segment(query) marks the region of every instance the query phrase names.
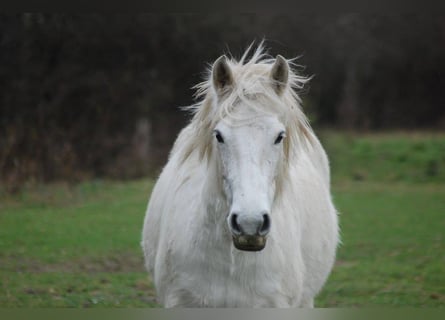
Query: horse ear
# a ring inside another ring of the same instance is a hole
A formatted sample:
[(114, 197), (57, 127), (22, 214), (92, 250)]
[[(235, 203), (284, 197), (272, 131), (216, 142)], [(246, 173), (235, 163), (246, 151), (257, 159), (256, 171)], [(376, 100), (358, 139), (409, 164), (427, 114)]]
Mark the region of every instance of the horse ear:
[(280, 55), (277, 55), (275, 62), (271, 70), (270, 76), (272, 80), (272, 84), (277, 94), (281, 94), (287, 86), (289, 74), (289, 66), (285, 58)]
[(216, 60), (214, 64), (212, 69), (212, 73), (213, 85), (218, 94), (221, 95), (225, 93), (233, 84), (233, 79), (232, 72), (227, 62), (225, 54)]

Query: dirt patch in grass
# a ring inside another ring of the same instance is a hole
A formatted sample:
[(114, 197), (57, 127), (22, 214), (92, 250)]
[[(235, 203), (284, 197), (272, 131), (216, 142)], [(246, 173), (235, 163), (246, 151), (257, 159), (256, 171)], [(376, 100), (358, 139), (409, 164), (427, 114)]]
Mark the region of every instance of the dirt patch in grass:
[(145, 272), (143, 259), (142, 255), (137, 255), (129, 253), (117, 253), (111, 255), (95, 257), (85, 257), (77, 259), (54, 263), (45, 263), (38, 260), (21, 256), (12, 256), (0, 257), (0, 263), (4, 272), (5, 271), (31, 273), (65, 272), (72, 273), (102, 273), (100, 272), (110, 273)]
[(349, 268), (354, 267), (358, 265), (358, 262), (356, 261), (349, 261), (337, 259), (335, 262), (335, 267), (345, 268)]

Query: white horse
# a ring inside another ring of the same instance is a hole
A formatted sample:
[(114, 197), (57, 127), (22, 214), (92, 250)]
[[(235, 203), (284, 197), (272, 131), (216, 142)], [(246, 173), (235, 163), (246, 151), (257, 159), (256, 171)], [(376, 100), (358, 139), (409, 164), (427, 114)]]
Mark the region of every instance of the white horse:
[(300, 107), (300, 99), (294, 89), (300, 89), (308, 79), (295, 74), (290, 67), (291, 63), (278, 55), (275, 59), (267, 57), (261, 44), (247, 60), (249, 48), (239, 61), (222, 56), (213, 64), (208, 80), (197, 86), (200, 102), (191, 107), (194, 117), (178, 136), (167, 163), (152, 192), (144, 223), (142, 244), (146, 266), (154, 281), (159, 301), (166, 307), (313, 307), (313, 300), (325, 282), (333, 266), (338, 241), (338, 218), (330, 196), (330, 174), (327, 156), (308, 123)]

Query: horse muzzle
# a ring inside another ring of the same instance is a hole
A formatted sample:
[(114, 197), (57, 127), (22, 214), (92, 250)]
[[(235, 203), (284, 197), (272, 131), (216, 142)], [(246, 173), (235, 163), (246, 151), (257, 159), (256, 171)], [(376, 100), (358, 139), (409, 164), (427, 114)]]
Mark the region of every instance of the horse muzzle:
[(268, 213), (264, 212), (262, 214), (249, 216), (244, 215), (240, 215), (236, 213), (231, 213), (228, 218), (228, 222), (235, 248), (245, 251), (259, 251), (265, 248), (266, 242), (266, 237), (270, 229), (270, 218)]
[(255, 235), (233, 235), (232, 237), (234, 245), (238, 250), (247, 251), (260, 251), (265, 248), (266, 242), (266, 238), (265, 236)]

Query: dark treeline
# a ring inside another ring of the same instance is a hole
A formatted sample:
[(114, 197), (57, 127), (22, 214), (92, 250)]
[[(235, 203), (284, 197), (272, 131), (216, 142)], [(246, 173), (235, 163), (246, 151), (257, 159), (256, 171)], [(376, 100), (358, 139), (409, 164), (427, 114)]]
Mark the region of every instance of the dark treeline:
[(178, 108), (193, 103), (191, 87), (200, 81), (208, 64), (227, 51), (238, 57), (253, 40), (259, 41), (264, 37), (272, 55), (279, 53), (287, 57), (303, 56), (297, 61), (306, 67), (300, 73), (315, 76), (303, 96), (305, 110), (314, 125), (359, 130), (445, 128), (445, 20), (443, 16), (411, 15), (386, 16), (352, 14), (332, 16), (307, 15), (303, 16), (209, 15), (83, 15), (22, 14), (0, 16), (0, 174), (2, 185), (12, 190), (27, 180), (47, 181), (58, 179), (76, 180), (89, 177), (135, 177), (157, 168), (165, 160), (174, 138), (189, 116)]

